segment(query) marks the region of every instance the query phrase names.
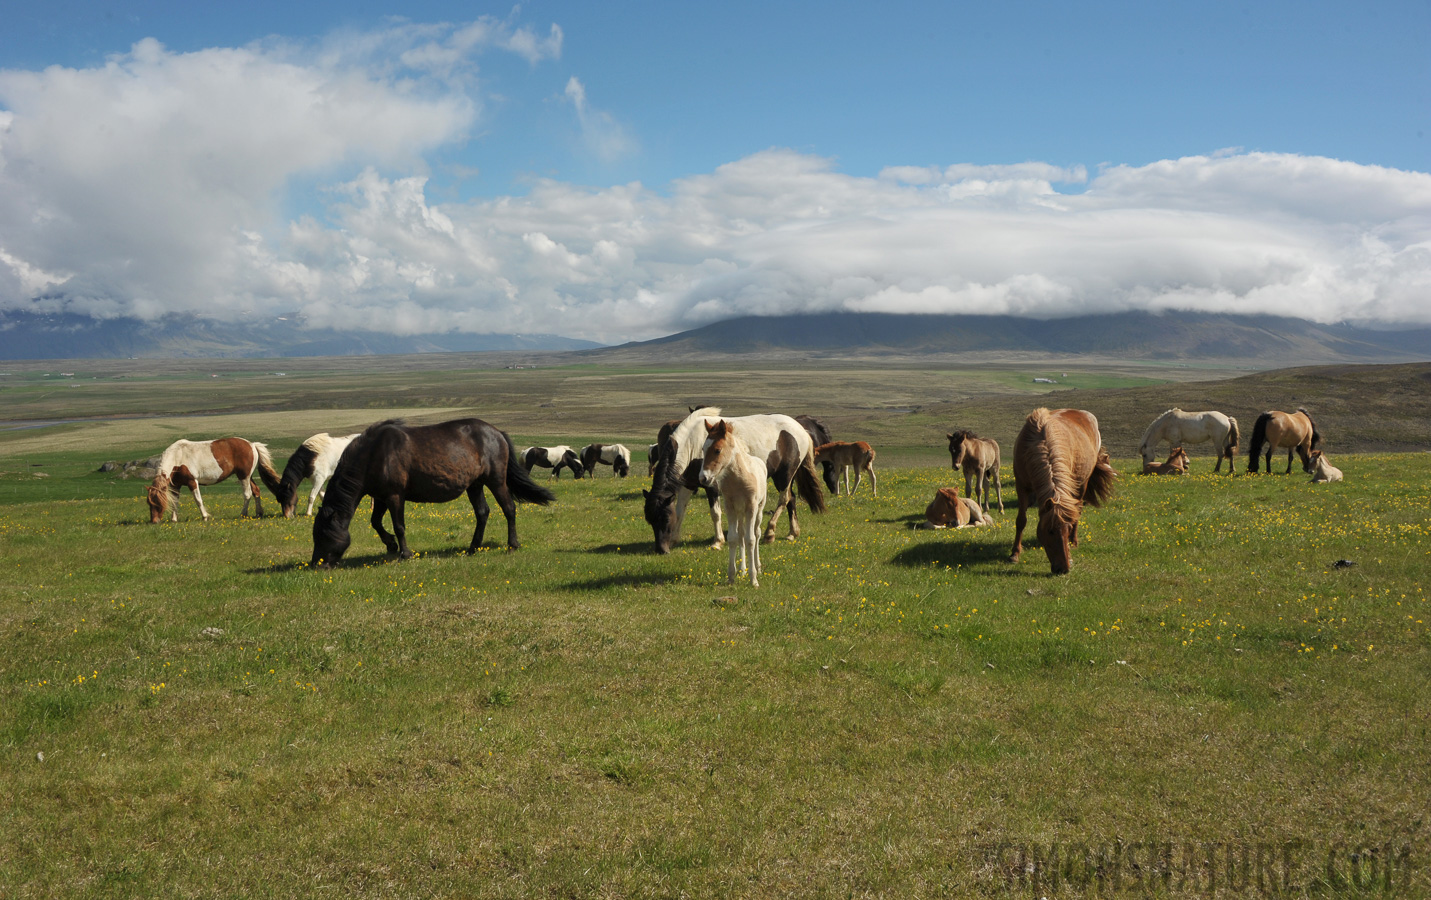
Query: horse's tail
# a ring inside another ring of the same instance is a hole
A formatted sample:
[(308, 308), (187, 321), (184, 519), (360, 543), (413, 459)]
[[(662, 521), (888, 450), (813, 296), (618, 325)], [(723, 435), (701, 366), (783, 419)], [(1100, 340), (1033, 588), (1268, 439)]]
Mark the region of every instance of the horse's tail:
[(823, 513), (827, 511), (827, 507), (823, 491), (815, 467), (813, 446), (805, 455), (795, 474), (794, 480), (800, 495), (805, 499), (810, 510), (816, 513)]
[(281, 477), (274, 467), (268, 447), (264, 443), (250, 442), (257, 456), (257, 462), (256, 469), (263, 483), (273, 492), (275, 497), (279, 497), (282, 490)]
[(1111, 466), (1110, 459), (1106, 449), (1100, 447), (1096, 463), (1083, 493), (1083, 500), (1086, 504), (1096, 507), (1100, 506), (1114, 495), (1114, 483), (1118, 476), (1115, 470)]
[(508, 456), (506, 475), (507, 487), (512, 496), (519, 502), (529, 502), (545, 505), (556, 499), (555, 493), (536, 482), (519, 457), (509, 435), (503, 431), (502, 435), (507, 444)]
[(1248, 454), (1249, 462), (1247, 471), (1256, 474), (1259, 470), (1259, 458), (1262, 445), (1266, 439), (1267, 428), (1272, 418), (1271, 412), (1263, 412), (1257, 419), (1248, 446)]
[(1224, 449), (1229, 452), (1229, 456), (1235, 454), (1240, 438), (1239, 427), (1236, 418), (1228, 416), (1229, 428)]

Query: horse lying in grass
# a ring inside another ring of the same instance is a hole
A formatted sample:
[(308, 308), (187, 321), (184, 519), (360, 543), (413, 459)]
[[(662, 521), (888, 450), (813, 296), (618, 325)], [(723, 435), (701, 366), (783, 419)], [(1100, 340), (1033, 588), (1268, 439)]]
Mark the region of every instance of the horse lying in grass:
[[(830, 492), (838, 496), (842, 478), (845, 494), (850, 495), (858, 488), (862, 473), (868, 473), (873, 496), (877, 496), (877, 481), (873, 466), (876, 451), (865, 441), (851, 442), (829, 442), (815, 447), (815, 462), (823, 466), (823, 479)], [(854, 468), (854, 484), (850, 485), (850, 471)]]
[(719, 490), (727, 526), (728, 563), (727, 584), (733, 584), (736, 580), (738, 559), (740, 575), (749, 572), (752, 587), (759, 587), (758, 577), (761, 571), (759, 530), (767, 497), (767, 471), (764, 461), (749, 453), (749, 448), (736, 433), (736, 426), (730, 421), (718, 419), (705, 421), (707, 436), (703, 444), (699, 477), (701, 484), (714, 486)]
[(973, 527), (994, 524), (994, 520), (988, 516), (978, 503), (971, 498), (960, 497), (956, 488), (941, 488), (936, 491), (934, 499), (925, 509), (925, 522), (920, 524), (920, 528), (935, 529)]
[[(728, 419), (737, 425), (752, 454), (763, 460), (779, 494), (779, 499), (761, 540), (767, 542), (773, 540), (780, 513), (787, 510), (789, 517), (789, 540), (795, 540), (800, 532), (793, 500), (797, 488), (812, 512), (824, 513), (826, 506), (813, 458), (813, 446), (808, 433), (792, 417), (778, 414), (748, 416)], [(721, 417), (719, 408), (699, 408), (679, 424), (663, 442), (651, 490), (643, 491), (645, 520), (652, 526), (658, 553), (668, 553), (679, 536), (686, 506), (694, 490), (701, 486), (698, 478), (700, 451), (705, 439), (704, 419)], [(724, 541), (720, 509), (712, 499), (711, 512), (715, 535), (714, 548), (719, 548)]]
[(1339, 482), (1343, 480), (1343, 472), (1331, 464), (1321, 450), (1313, 450), (1310, 455), (1313, 462), (1311, 482), (1316, 483), (1326, 483)]
[(295, 516), (298, 497), (298, 488), (304, 478), (311, 478), (313, 482), (305, 515), (311, 516), (316, 502), (323, 497), (323, 487), (332, 474), (343, 451), (358, 434), (334, 437), (327, 433), (320, 433), (307, 438), (288, 460), (277, 487), (273, 489), (284, 516), (291, 519)]
[(593, 476), (597, 464), (612, 466), (614, 475), (624, 478), (629, 474), (631, 453), (623, 444), (610, 444), (592, 443), (582, 449), (579, 458), (586, 476)]
[(1190, 458), (1183, 448), (1180, 446), (1173, 449), (1167, 461), (1163, 463), (1145, 462), (1142, 474), (1147, 475), (1181, 475), (1186, 474)]
[(1001, 494), (1000, 473), (1001, 458), (999, 444), (992, 439), (984, 439), (967, 430), (959, 430), (947, 435), (952, 468), (956, 471), (963, 470), (966, 496), (980, 500), (984, 509), (992, 509), (989, 498), (989, 489), (991, 482), (996, 492), (1000, 513), (1005, 512)]
[(1240, 436), (1236, 419), (1217, 411), (1186, 412), (1174, 407), (1156, 417), (1144, 433), (1139, 449), (1145, 466), (1154, 462), (1158, 443), (1167, 442), (1170, 448), (1211, 441), (1219, 454), (1214, 471), (1219, 473), (1224, 457), (1229, 465), (1229, 474), (1233, 473), (1234, 457)]
[(1036, 507), (1040, 513), (1036, 533), (1048, 557), (1053, 574), (1065, 574), (1071, 570), (1071, 548), (1078, 546), (1077, 529), (1084, 504), (1099, 506), (1111, 496), (1117, 473), (1110, 467), (1108, 453), (1103, 447), (1096, 417), (1084, 410), (1040, 408), (1028, 415), (1014, 446), (1014, 475), (1019, 504), (1014, 542), (1009, 562), (1017, 564), (1022, 552), (1021, 536), (1026, 525), (1028, 507)]
[(576, 479), (582, 478), (584, 471), (580, 459), (574, 450), (568, 445), (559, 445), (552, 447), (529, 447), (523, 450), (520, 458), (522, 464), (529, 473), (534, 466), (552, 469), (552, 477), (560, 478), (562, 468), (570, 469)]
[(211, 519), (198, 488), (220, 482), (231, 476), (237, 476), (243, 489), (244, 503), (241, 515), (247, 517), (250, 501), (254, 502), (257, 516), (263, 517), (261, 494), (252, 477), (257, 473), (263, 482), (276, 491), (280, 482), (266, 445), (235, 437), (198, 442), (181, 439), (170, 445), (162, 454), (156, 476), (146, 492), (151, 524), (156, 524), (168, 513), (178, 522), (179, 489), (189, 487), (204, 521)]
[(1277, 410), (1263, 412), (1255, 422), (1248, 450), (1249, 463), (1247, 472), (1258, 473), (1263, 444), (1266, 444), (1266, 463), (1268, 474), (1272, 472), (1272, 455), (1278, 449), (1287, 447), (1287, 468), (1284, 474), (1291, 474), (1294, 450), (1301, 459), (1304, 472), (1309, 473), (1313, 470), (1310, 452), (1321, 448), (1322, 437), (1305, 408), (1300, 408), (1294, 413), (1290, 414)]
[[(467, 552), (475, 552), (481, 545), (490, 510), (482, 491), (488, 489), (506, 518), (508, 549), (517, 550), (516, 501), (550, 504), (556, 495), (536, 483), (519, 461), (508, 435), (480, 419), (466, 418), (427, 426), (408, 426), (395, 419), (374, 424), (356, 437), (342, 454), (323, 503), (314, 519), (312, 566), (328, 568), (338, 563), (351, 543), (349, 525), (363, 496), (374, 498), (370, 522), (389, 553), (406, 560), (412, 556), (405, 537), (404, 503), (446, 503), (466, 493), (477, 521)], [(393, 535), (382, 528), (383, 515), (391, 515)]]

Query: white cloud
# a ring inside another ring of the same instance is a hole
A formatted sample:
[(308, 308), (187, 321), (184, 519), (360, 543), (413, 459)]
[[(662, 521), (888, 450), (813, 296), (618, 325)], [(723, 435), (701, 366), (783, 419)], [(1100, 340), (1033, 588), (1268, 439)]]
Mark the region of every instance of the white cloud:
[[(63, 309), (103, 316), (196, 312), (223, 317), (300, 312), (313, 324), (392, 331), (558, 332), (611, 341), (655, 336), (728, 316), (826, 310), (1019, 314), (1040, 317), (1130, 309), (1189, 309), (1431, 324), (1431, 175), (1306, 156), (1235, 151), (1097, 171), (1035, 162), (998, 166), (891, 167), (872, 179), (842, 174), (829, 159), (785, 150), (767, 150), (653, 190), (636, 183), (591, 190), (553, 180), (537, 182), (526, 196), (437, 204), (426, 193), (427, 153), (463, 141), (483, 109), (471, 54), (497, 48), (539, 62), (561, 53), (561, 29), (544, 36), (491, 19), (466, 26), (398, 25), (383, 32), (334, 36), (316, 51), (276, 43), (178, 54), (148, 40), (97, 68), (0, 72), (0, 309)], [(580, 79), (571, 78), (565, 92), (597, 153), (630, 152), (630, 139), (590, 104)], [(323, 217), (283, 213), (296, 180), (318, 184), (328, 205)]]
[(571, 76), (565, 88), (564, 97), (574, 108), (581, 131), (582, 142), (586, 149), (603, 162), (610, 163), (628, 156), (635, 150), (636, 144), (621, 125), (607, 112), (591, 107), (588, 102), (584, 85), (576, 76)]

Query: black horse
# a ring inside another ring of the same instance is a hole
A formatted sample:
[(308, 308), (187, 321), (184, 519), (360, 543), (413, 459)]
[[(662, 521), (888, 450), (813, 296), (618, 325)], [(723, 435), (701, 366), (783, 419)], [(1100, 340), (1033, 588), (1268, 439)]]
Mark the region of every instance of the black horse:
[[(490, 491), (507, 520), (509, 549), (518, 549), (515, 501), (535, 502), (544, 505), (555, 499), (554, 493), (537, 484), (519, 462), (509, 436), (480, 419), (468, 418), (427, 426), (408, 426), (397, 420), (380, 421), (363, 431), (344, 451), (314, 522), (312, 566), (330, 567), (340, 561), (351, 542), (349, 525), (363, 495), (373, 497), (372, 525), (388, 551), (404, 559), (412, 556), (405, 539), (404, 506), (406, 501), (444, 503), (466, 494), (475, 510), (476, 527), (468, 550), (473, 553), (481, 545), (490, 510), (483, 494), (484, 486)], [(395, 536), (382, 529), (381, 518), (390, 512)]]

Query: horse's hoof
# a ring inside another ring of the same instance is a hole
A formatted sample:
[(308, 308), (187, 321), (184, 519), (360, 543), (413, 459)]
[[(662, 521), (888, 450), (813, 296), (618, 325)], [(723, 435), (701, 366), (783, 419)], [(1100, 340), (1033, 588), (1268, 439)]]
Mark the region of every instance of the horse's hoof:
[(787, 535), (785, 539), (786, 541), (790, 541), (792, 542), (798, 540), (798, 535), (793, 533)]

